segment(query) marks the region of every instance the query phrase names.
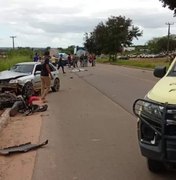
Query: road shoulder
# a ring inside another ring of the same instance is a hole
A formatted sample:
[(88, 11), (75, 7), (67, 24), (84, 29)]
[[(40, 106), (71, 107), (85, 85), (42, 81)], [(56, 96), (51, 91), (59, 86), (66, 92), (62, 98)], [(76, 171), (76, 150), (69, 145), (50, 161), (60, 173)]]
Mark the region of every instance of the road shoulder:
[[(38, 144), (39, 142), (40, 131), (42, 120), (41, 114), (34, 114), (36, 115), (29, 116), (25, 116), (19, 115), (10, 119), (7, 123), (7, 125), (1, 130), (0, 135), (0, 148), (3, 148), (16, 145), (23, 144), (29, 142), (33, 144)], [(25, 153), (17, 154), (16, 154), (8, 156), (0, 156), (0, 179), (11, 180), (17, 180), (22, 179), (29, 180), (31, 179), (35, 161), (36, 154), (36, 150)]]

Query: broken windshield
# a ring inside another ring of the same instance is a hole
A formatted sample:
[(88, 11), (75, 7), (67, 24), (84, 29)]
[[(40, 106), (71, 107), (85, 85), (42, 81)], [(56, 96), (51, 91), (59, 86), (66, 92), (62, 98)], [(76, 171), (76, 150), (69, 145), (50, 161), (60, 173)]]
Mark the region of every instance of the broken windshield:
[(32, 73), (34, 66), (33, 64), (17, 64), (13, 66), (10, 70), (10, 71), (24, 73), (32, 74)]

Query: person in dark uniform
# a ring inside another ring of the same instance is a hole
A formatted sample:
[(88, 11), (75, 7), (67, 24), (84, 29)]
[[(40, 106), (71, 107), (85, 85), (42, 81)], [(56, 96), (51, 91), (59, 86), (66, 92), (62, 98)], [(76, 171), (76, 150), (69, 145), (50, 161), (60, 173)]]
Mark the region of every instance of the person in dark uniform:
[(58, 70), (59, 70), (61, 66), (63, 73), (64, 75), (66, 72), (64, 70), (63, 56), (62, 54), (61, 54), (58, 61)]
[(44, 54), (44, 63), (42, 64), (41, 73), (41, 100), (44, 102), (46, 102), (46, 96), (48, 93), (50, 89), (51, 79), (53, 79), (53, 77), (50, 70), (49, 63), (49, 51), (46, 51)]

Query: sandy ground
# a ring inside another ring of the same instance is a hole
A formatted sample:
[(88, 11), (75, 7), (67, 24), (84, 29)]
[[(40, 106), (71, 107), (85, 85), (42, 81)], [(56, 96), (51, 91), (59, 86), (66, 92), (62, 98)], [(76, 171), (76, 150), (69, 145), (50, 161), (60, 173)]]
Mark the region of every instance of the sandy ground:
[[(29, 142), (33, 143), (31, 144), (36, 144), (40, 143), (39, 141), (40, 131), (42, 120), (42, 114), (40, 113), (36, 113), (30, 116), (24, 116), (20, 114), (10, 119), (10, 120), (5, 128), (1, 131), (0, 136), (0, 148), (3, 148), (16, 145), (23, 144)], [(40, 149), (36, 150), (30, 151), (26, 153), (20, 153), (7, 156), (0, 155), (0, 180), (31, 180), (37, 151), (40, 151)]]

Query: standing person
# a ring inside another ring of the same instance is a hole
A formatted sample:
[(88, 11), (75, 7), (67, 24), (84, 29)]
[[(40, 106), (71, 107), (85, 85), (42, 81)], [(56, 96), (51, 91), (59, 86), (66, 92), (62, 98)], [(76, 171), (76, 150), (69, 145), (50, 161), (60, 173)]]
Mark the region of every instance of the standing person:
[(33, 59), (34, 62), (38, 62), (39, 58), (39, 56), (36, 52)]
[(84, 62), (83, 64), (84, 57), (83, 53), (80, 57), (80, 67), (84, 67)]
[(78, 66), (77, 61), (78, 63), (78, 58), (76, 54), (74, 54), (73, 57), (73, 67), (76, 68), (77, 67), (78, 69)]
[(86, 52), (84, 55), (84, 67), (87, 67), (88, 65), (88, 57)]
[(49, 63), (49, 51), (46, 51), (44, 54), (44, 63), (42, 64), (41, 71), (41, 100), (44, 102), (46, 102), (46, 96), (48, 93), (50, 89), (51, 79), (53, 79), (53, 77), (50, 70)]
[(66, 72), (64, 70), (63, 57), (63, 55), (61, 54), (58, 61), (58, 70), (59, 70), (61, 66), (63, 73), (64, 75)]
[(50, 60), (53, 65), (56, 66), (56, 60), (55, 55), (53, 55)]
[(74, 57), (75, 61), (75, 67), (78, 68), (78, 57), (76, 53)]
[(93, 58), (92, 54), (91, 53), (89, 56), (89, 62), (92, 66)]
[(95, 54), (93, 54), (92, 57), (92, 67), (95, 66), (96, 58)]
[(68, 67), (71, 68), (71, 55), (69, 53), (67, 58), (68, 62)]

